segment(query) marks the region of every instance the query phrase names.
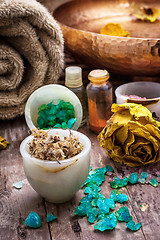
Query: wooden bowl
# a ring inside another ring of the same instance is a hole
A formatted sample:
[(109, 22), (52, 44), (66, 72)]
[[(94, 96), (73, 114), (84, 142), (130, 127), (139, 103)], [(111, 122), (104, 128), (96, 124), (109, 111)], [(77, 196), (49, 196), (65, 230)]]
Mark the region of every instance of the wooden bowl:
[[(134, 1), (124, 0), (82, 0), (76, 0), (63, 4), (54, 11), (53, 16), (59, 23), (62, 29), (66, 46), (73, 55), (85, 64), (94, 68), (104, 68), (113, 73), (126, 75), (153, 76), (158, 76), (160, 73), (160, 19), (153, 23), (138, 20), (131, 15), (131, 3)], [(99, 34), (101, 28), (108, 23), (118, 23), (126, 30), (130, 33), (131, 37), (119, 37)], [(155, 8), (160, 8), (160, 1), (156, 0), (134, 0), (138, 5)]]

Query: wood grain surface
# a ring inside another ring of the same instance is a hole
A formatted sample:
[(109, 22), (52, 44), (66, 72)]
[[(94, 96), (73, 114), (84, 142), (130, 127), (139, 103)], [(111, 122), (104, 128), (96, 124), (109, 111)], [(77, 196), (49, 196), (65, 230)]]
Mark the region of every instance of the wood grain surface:
[[(124, 188), (123, 187), (123, 192), (129, 196), (129, 200), (127, 204), (134, 221), (137, 222), (142, 222), (142, 228), (136, 232), (132, 232), (126, 229), (126, 224), (119, 221), (114, 231), (106, 231), (102, 233), (94, 230), (94, 224), (89, 224), (86, 217), (78, 217), (74, 215), (74, 211), (84, 194), (82, 189), (78, 191), (75, 195), (69, 202), (62, 204), (58, 204), (48, 203), (35, 192), (28, 183), (24, 173), (22, 159), (19, 150), (20, 144), (25, 137), (28, 136), (28, 128), (26, 124), (24, 115), (13, 120), (7, 121), (0, 121), (0, 136), (5, 137), (10, 144), (5, 150), (0, 151), (0, 240), (19, 240), (23, 239), (32, 240), (113, 240), (160, 240), (160, 187), (155, 188), (150, 185), (142, 185), (138, 184)], [(114, 165), (114, 163), (108, 159), (104, 150), (99, 147), (99, 143), (97, 139), (97, 135), (90, 131), (87, 124), (78, 130), (82, 132), (90, 138), (92, 144), (91, 153), (91, 165), (94, 169), (98, 167), (102, 167), (108, 164), (113, 166), (115, 171), (120, 171), (119, 165)], [(38, 229), (32, 229), (24, 225), (23, 222), (27, 216), (32, 211), (37, 212), (41, 218), (42, 222), (42, 227)], [(81, 63), (79, 63), (66, 52), (65, 57), (65, 66), (74, 65), (80, 65), (83, 69), (84, 86), (88, 84), (87, 75), (91, 69)], [(119, 85), (127, 81), (123, 77), (115, 76), (110, 76), (114, 90)], [(108, 198), (111, 190), (109, 183), (109, 178), (107, 175), (106, 180), (102, 185), (101, 192)], [(50, 10), (62, 2), (62, 1), (41, 0)], [(48, 224), (46, 221), (47, 212), (53, 213), (58, 219)], [(23, 186), (20, 190), (16, 189), (12, 186), (13, 182), (23, 181)], [(145, 202), (148, 206), (148, 209), (144, 212), (140, 210), (140, 204)], [(59, 81), (60, 84), (64, 84), (64, 71)], [(116, 205), (116, 208), (118, 208), (123, 205)]]

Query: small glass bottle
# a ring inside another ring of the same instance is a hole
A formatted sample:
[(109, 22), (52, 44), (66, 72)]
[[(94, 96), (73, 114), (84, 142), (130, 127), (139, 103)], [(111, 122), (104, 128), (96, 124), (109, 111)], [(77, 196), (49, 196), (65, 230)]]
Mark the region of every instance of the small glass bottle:
[(83, 126), (86, 122), (86, 90), (83, 84), (82, 79), (82, 68), (77, 66), (70, 66), (65, 69), (65, 86), (75, 93), (79, 99), (82, 105), (83, 113), (82, 121), (80, 126)]
[(99, 132), (106, 126), (107, 122), (107, 121), (111, 116), (111, 106), (113, 102), (113, 99), (112, 86), (108, 80), (110, 76), (108, 72), (106, 70), (102, 70), (96, 69), (98, 70), (94, 70), (89, 73), (88, 78), (90, 82), (87, 86), (86, 90), (87, 92), (88, 103), (89, 121), (89, 126), (91, 130), (97, 133), (101, 133)]

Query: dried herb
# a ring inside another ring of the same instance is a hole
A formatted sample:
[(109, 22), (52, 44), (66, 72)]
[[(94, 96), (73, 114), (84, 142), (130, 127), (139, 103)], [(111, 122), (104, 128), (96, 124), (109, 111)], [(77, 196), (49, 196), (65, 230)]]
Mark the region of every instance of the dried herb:
[(78, 141), (78, 137), (75, 137), (70, 131), (70, 135), (61, 139), (59, 135), (57, 134), (53, 136), (54, 135), (49, 135), (49, 131), (34, 129), (36, 130), (32, 130), (33, 139), (32, 140), (29, 144), (29, 151), (31, 155), (32, 156), (39, 159), (44, 160), (51, 161), (55, 161), (59, 162), (61, 160), (67, 159), (72, 157), (80, 153), (84, 147), (82, 143)]

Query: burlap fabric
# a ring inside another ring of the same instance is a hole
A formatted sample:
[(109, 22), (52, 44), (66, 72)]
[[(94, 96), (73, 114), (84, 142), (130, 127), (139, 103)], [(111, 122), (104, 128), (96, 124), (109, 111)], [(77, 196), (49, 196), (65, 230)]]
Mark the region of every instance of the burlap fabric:
[(63, 37), (59, 26), (44, 6), (34, 0), (0, 0), (0, 119), (8, 119), (13, 118), (24, 113), (25, 103), (32, 92), (41, 86), (46, 84), (55, 83), (60, 75), (63, 67)]

